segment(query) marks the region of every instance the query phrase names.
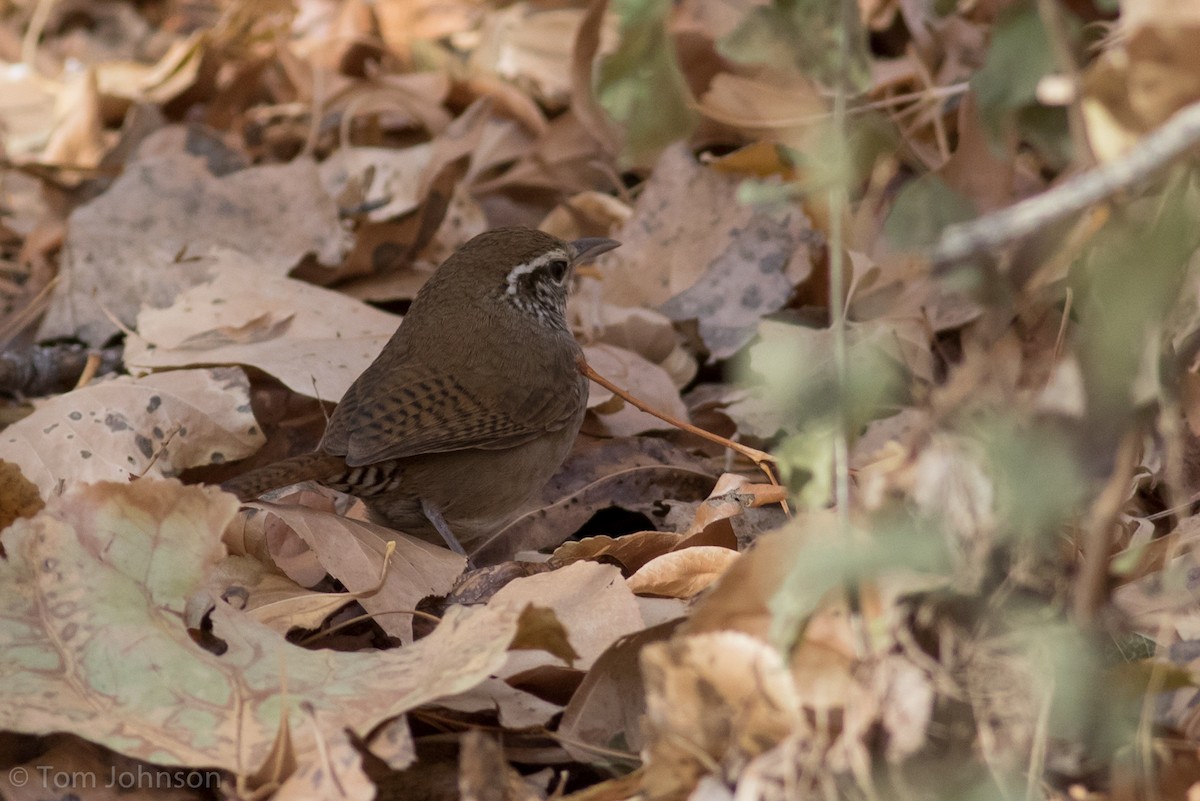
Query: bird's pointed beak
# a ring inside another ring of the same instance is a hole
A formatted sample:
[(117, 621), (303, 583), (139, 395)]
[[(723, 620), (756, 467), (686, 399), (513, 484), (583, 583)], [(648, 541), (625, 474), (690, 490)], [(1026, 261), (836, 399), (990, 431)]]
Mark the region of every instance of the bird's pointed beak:
[(580, 264), (593, 260), (602, 254), (619, 247), (621, 243), (615, 240), (601, 237), (589, 237), (572, 240), (571, 245), (575, 255), (573, 264)]

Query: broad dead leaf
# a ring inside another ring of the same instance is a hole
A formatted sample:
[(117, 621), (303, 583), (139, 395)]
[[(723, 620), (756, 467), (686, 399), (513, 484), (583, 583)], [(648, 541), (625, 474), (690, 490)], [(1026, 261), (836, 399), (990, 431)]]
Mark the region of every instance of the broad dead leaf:
[(355, 379), (365, 370), (400, 324), (401, 319), (335, 292), (281, 276), (264, 276), (254, 262), (233, 250), (216, 251), (200, 261), (207, 281), (180, 294), (172, 305), (163, 309), (144, 308), (138, 315), (138, 332), (128, 337), (124, 359), (129, 369), (138, 371), (205, 364), (242, 364), (255, 367), (274, 376), (295, 392), (336, 402)]
[(645, 681), (647, 711), (643, 754), (647, 758), (644, 787), (650, 798), (685, 799), (701, 776), (716, 768), (719, 778), (738, 774), (747, 762), (802, 726), (800, 706), (789, 671), (776, 648), (740, 632), (725, 631), (684, 637), (678, 635), (669, 642), (649, 644), (642, 651), (642, 670)]
[[(573, 667), (585, 671), (608, 645), (620, 638), (645, 627), (633, 595), (626, 587), (619, 570), (612, 566), (586, 562), (579, 562), (552, 572), (516, 579), (497, 592), (487, 606), (523, 606), (533, 604), (550, 608), (566, 631), (571, 647), (579, 656)], [(510, 653), (508, 662), (497, 675), (507, 678), (543, 665), (562, 664), (561, 658), (544, 651), (515, 651)]]
[(310, 253), (324, 263), (335, 263), (349, 246), (333, 200), (321, 188), (317, 167), (311, 160), (298, 159), (288, 164), (252, 167), (221, 177), (212, 176), (201, 158), (185, 154), (152, 158), (131, 164), (105, 194), (71, 214), (59, 288), (39, 332), (40, 337), (77, 336), (97, 347), (118, 330), (108, 314), (130, 326), (142, 305), (165, 306), (173, 302), (180, 290), (204, 280), (205, 274), (187, 258), (207, 253), (214, 246), (238, 250), (254, 261), (261, 274), (283, 275)]
[[(738, 204), (737, 191), (740, 179), (698, 164), (684, 148), (677, 146), (665, 150), (637, 202), (631, 219), (613, 236), (625, 246), (602, 258), (600, 265), (605, 277), (602, 290), (605, 301), (620, 306), (658, 307), (674, 320), (698, 318), (706, 345), (715, 355), (727, 355), (745, 343), (760, 316), (782, 307), (795, 285), (812, 271), (808, 247), (817, 241), (806, 217), (797, 207), (778, 211)], [(678, 204), (679, 197), (688, 197), (688, 204)]]
[[(130, 485), (103, 483), (71, 489), (33, 519), (20, 521), (2, 534), (8, 558), (1, 562), (0, 637), (9, 642), (19, 637), (24, 647), (0, 651), (0, 667), (7, 678), (0, 691), (0, 727), (14, 732), (45, 733), (67, 729), (126, 754), (169, 765), (207, 765), (245, 776), (255, 772), (273, 746), (282, 706), (287, 708), (298, 765), (317, 758), (316, 735), (328, 740), (347, 728), (364, 736), (379, 723), (442, 696), (463, 692), (501, 668), (522, 610), (496, 603), (487, 609), (451, 609), (435, 632), (420, 642), (398, 650), (368, 653), (312, 652), (291, 645), (274, 632), (217, 601), (211, 610), (212, 635), (227, 645), (220, 657), (197, 646), (182, 623), (185, 601), (224, 552), (219, 536), (237, 509), (233, 496), (171, 482), (147, 480)], [(180, 707), (207, 709), (200, 718), (178, 716)]]
[[(349, 590), (384, 630), (407, 643), (412, 641), (412, 612), (421, 599), (433, 595), (442, 595), (449, 591), (465, 566), (465, 559), (447, 549), (378, 525), (304, 507), (258, 502), (251, 506), (280, 519), (314, 551), (321, 566)], [(384, 567), (388, 540), (396, 542), (396, 548)]]
[(736, 551), (716, 546), (696, 546), (661, 555), (646, 564), (627, 580), (630, 590), (636, 594), (680, 598), (691, 598), (706, 589), (723, 574), (739, 556)]
[(140, 476), (174, 476), (186, 468), (246, 458), (265, 441), (249, 408), (249, 383), (243, 371), (231, 367), (163, 373), (139, 378), (121, 377), (101, 381), (40, 403), (34, 413), (5, 429), (0, 438), (6, 458), (19, 466), (46, 499), (62, 490), (63, 485), (102, 480), (126, 480)]
[(564, 711), (558, 730), (563, 737), (562, 746), (579, 761), (587, 762), (594, 759), (594, 751), (574, 744), (578, 742), (601, 748), (627, 750), (632, 758), (642, 747), (642, 719), (645, 713), (645, 697), (640, 660), (641, 651), (647, 644), (667, 639), (678, 626), (678, 621), (668, 621), (617, 640), (596, 660)]

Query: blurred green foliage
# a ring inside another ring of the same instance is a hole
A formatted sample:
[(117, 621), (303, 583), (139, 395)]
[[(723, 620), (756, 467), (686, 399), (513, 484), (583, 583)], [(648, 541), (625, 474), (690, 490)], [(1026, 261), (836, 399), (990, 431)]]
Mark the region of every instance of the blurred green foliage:
[(968, 221), (977, 215), (970, 200), (955, 192), (935, 174), (928, 173), (906, 184), (896, 198), (886, 220), (884, 232), (889, 242), (899, 249), (918, 249), (928, 247), (935, 243), (945, 227), (952, 224)]
[[(1063, 166), (1069, 161), (1070, 145), (1065, 110), (1039, 104), (1037, 93), (1039, 81), (1056, 72), (1053, 46), (1033, 2), (1023, 2), (1006, 9), (994, 26), (986, 62), (971, 78), (971, 86), (979, 114), (994, 150), (998, 153), (1006, 152), (1005, 141), (1015, 136), (1036, 147), (1051, 165)], [(1073, 33), (1079, 29), (1076, 20), (1063, 12)]]
[[(1003, 670), (1028, 677), (1027, 700), (1044, 707), (1044, 736), (1106, 759), (1134, 742), (1145, 681), (1105, 692), (1123, 661), (1145, 657), (1143, 650), (1122, 655), (1102, 628), (1070, 619), (1068, 586), (1077, 578), (1076, 551), (1067, 547), (1108, 476), (1121, 440), (1144, 425), (1163, 394), (1162, 343), (1179, 333), (1162, 330), (1183, 290), (1187, 267), (1200, 244), (1200, 185), (1194, 170), (1182, 167), (1114, 203), (1110, 222), (1075, 253), (1040, 242), (1042, 259), (1073, 255), (1068, 283), (1077, 299), (1063, 354), (1078, 359), (1086, 408), (1083, 420), (1040, 410), (1032, 387), (1009, 386), (1009, 398), (959, 396), (951, 408), (925, 408), (953, 458), (941, 475), (974, 485), (963, 507), (979, 501), (991, 507), (976, 518), (914, 499), (912, 487), (897, 488), (880, 507), (841, 515), (804, 514), (790, 525), (804, 528), (806, 545), (797, 553), (787, 581), (772, 601), (773, 640), (787, 651), (800, 639), (810, 616), (831, 593), (842, 591), (853, 601), (858, 587), (895, 570), (923, 574), (966, 611), (957, 621), (967, 635), (996, 650)], [(838, 437), (853, 441), (870, 422), (892, 414), (926, 392), (906, 369), (896, 330), (884, 320), (858, 320), (837, 331), (779, 318), (761, 323), (758, 339), (735, 366), (740, 382), (762, 392), (785, 424), (772, 450), (802, 512), (826, 509), (833, 498)], [(1037, 8), (1032, 1), (1011, 5), (991, 28), (986, 62), (969, 83), (979, 116), (997, 152), (1034, 151), (1047, 170), (1063, 170), (1073, 159), (1065, 111), (1039, 102), (1038, 84), (1060, 68)], [(601, 67), (596, 88), (606, 110), (626, 128), (628, 164), (645, 164), (670, 142), (688, 135), (696, 120), (665, 29), (670, 0), (618, 0), (622, 44)], [(871, 63), (855, 2), (774, 0), (752, 8), (717, 48), (731, 61), (800, 73), (850, 97), (868, 87)], [(856, 197), (880, 159), (903, 151), (894, 124), (885, 115), (867, 112), (776, 142), (799, 177), (793, 184), (748, 179), (738, 195), (741, 203), (795, 203), (836, 187)], [(1034, 307), (1054, 315), (1066, 305), (1063, 281), (1031, 291), (1006, 270), (1002, 258), (959, 267), (942, 277), (974, 292), (987, 311), (975, 335), (979, 360), (1013, 320)], [(905, 182), (889, 207), (883, 233), (899, 249), (926, 249), (948, 225), (975, 218), (976, 209), (932, 171)], [(994, 799), (1024, 795), (1031, 786), (1024, 774), (996, 771), (980, 782), (972, 772), (950, 798)], [(1064, 8), (1068, 49), (1087, 34)], [(938, 354), (951, 376), (968, 357)], [(835, 364), (836, 345), (845, 346), (845, 370)], [(834, 240), (828, 248), (839, 253), (848, 243)]]
[[(794, 70), (849, 94), (859, 94), (870, 86), (870, 59), (865, 36), (856, 7), (847, 8), (843, 3), (824, 0), (772, 0), (771, 4), (750, 9), (736, 29), (718, 43), (719, 53), (736, 62), (767, 65), (782, 70)], [(843, 61), (843, 46), (847, 58)]]
[(597, 98), (607, 113), (624, 130), (624, 148), (620, 158), (626, 167), (648, 166), (668, 144), (688, 136), (696, 125), (696, 113), (692, 110), (690, 94), (676, 60), (674, 47), (666, 29), (666, 18), (672, 7), (671, 0), (614, 0), (612, 7), (620, 19), (620, 41), (616, 50), (603, 60), (597, 75), (595, 89)]

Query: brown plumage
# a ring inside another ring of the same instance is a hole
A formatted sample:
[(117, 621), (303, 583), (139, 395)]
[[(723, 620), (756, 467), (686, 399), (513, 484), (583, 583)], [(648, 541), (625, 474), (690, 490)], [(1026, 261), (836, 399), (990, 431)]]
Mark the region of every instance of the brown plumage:
[(581, 352), (565, 321), (565, 305), (573, 265), (618, 246), (607, 238), (565, 242), (535, 230), (508, 227), (474, 237), (442, 264), (418, 294), (401, 326), (336, 407), (318, 450), (251, 471), (222, 485), (245, 501), (272, 489), (311, 479), (362, 498), (375, 519), (399, 530), (471, 549), (499, 527), (557, 470), (577, 434), (586, 407), (587, 383), (575, 364)]

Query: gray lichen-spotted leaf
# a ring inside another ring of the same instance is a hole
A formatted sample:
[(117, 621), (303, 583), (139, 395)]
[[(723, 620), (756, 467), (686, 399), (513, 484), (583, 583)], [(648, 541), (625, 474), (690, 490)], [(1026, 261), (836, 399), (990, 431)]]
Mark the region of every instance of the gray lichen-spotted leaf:
[(697, 319), (701, 337), (715, 360), (730, 357), (751, 339), (761, 318), (779, 309), (786, 303), (793, 289), (793, 279), (788, 275), (798, 272), (787, 268), (793, 260), (810, 261), (809, 245), (817, 239), (805, 215), (798, 207), (785, 206), (771, 209), (765, 207), (756, 210), (743, 227), (732, 230), (730, 243), (711, 263), (705, 274), (690, 288), (676, 295), (658, 308), (661, 312), (675, 321)]

